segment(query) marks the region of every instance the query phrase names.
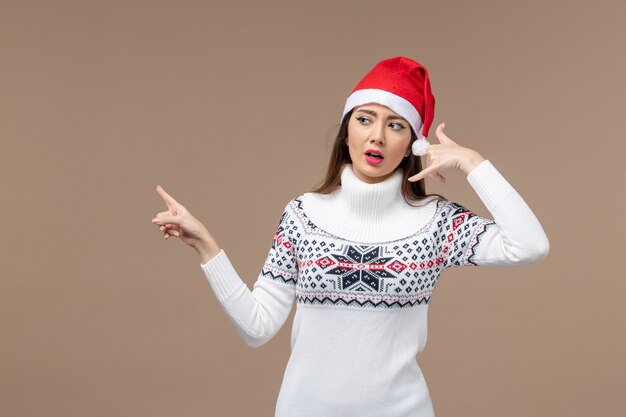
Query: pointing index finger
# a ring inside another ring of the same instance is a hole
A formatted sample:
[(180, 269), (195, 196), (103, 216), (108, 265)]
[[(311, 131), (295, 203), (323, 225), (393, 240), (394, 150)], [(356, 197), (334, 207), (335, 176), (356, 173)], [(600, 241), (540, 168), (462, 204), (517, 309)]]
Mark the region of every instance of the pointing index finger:
[(178, 204), (176, 200), (172, 197), (159, 185), (157, 185), (156, 190), (162, 198), (168, 207), (171, 207)]
[(421, 170), (420, 172), (413, 176), (408, 178), (408, 180), (413, 182), (419, 180), (428, 176), (431, 172), (436, 171), (441, 167), (441, 164), (436, 164), (427, 167)]
[(426, 176), (426, 172), (423, 170), (421, 171), (415, 175), (408, 178), (408, 181), (413, 182), (420, 180)]

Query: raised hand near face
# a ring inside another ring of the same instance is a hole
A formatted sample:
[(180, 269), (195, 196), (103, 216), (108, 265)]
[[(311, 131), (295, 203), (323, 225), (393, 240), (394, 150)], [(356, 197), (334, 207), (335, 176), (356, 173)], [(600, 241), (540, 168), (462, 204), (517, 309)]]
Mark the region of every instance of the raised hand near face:
[(472, 149), (463, 147), (459, 145), (442, 132), (446, 124), (441, 122), (436, 129), (436, 135), (440, 144), (430, 144), (426, 156), (426, 165), (420, 172), (413, 176), (408, 178), (409, 181), (417, 181), (429, 175), (444, 184), (446, 183), (446, 178), (440, 173), (445, 169), (451, 167), (461, 170), (467, 175), (476, 166), (485, 159), (478, 152)]

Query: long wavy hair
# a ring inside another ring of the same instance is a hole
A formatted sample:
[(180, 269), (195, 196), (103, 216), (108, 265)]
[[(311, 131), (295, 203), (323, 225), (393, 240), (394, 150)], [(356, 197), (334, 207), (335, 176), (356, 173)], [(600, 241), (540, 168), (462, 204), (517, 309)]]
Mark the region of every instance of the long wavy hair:
[[(334, 143), (325, 177), (320, 184), (310, 191), (322, 194), (329, 194), (336, 190), (341, 184), (341, 174), (343, 167), (347, 164), (352, 163), (346, 139), (348, 135), (348, 122), (354, 110), (350, 110), (344, 117), (342, 121)], [(414, 182), (407, 181), (409, 177), (414, 175), (422, 170), (421, 158), (411, 154), (407, 157), (403, 158), (398, 167), (402, 170), (402, 174), (401, 192), (408, 205), (415, 206), (410, 202), (421, 202), (433, 196), (443, 200), (447, 200), (444, 196), (435, 193), (431, 194), (426, 193), (424, 179)], [(411, 127), (411, 146), (417, 138), (416, 134)]]

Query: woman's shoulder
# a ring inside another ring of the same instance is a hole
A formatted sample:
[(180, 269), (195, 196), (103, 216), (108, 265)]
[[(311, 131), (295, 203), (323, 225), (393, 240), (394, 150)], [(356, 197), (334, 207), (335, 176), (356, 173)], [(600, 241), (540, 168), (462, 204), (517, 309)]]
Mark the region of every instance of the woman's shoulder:
[(327, 194), (309, 191), (307, 191), (295, 196), (289, 201), (289, 205), (293, 207), (302, 209), (306, 206), (329, 203), (335, 200), (336, 196), (336, 191)]
[(305, 201), (309, 201), (319, 196), (325, 196), (321, 194), (308, 192), (305, 192), (300, 194), (294, 195), (287, 200), (283, 210), (283, 214), (287, 213), (292, 214), (298, 214), (302, 215), (305, 203)]
[(321, 194), (308, 192), (303, 192), (303, 193), (295, 195), (293, 195), (287, 200), (286, 207), (297, 205), (310, 198), (315, 198), (315, 196), (321, 196)]

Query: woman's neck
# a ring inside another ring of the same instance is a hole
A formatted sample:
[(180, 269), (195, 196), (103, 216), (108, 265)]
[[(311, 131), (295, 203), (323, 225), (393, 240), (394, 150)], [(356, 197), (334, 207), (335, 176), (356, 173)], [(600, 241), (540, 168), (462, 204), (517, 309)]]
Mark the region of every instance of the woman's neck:
[(353, 214), (372, 222), (380, 221), (382, 217), (388, 217), (397, 205), (404, 201), (401, 191), (402, 171), (398, 169), (392, 173), (390, 177), (378, 183), (367, 183), (357, 177), (354, 172), (352, 164), (346, 164), (343, 168), (341, 174), (341, 185), (337, 192), (337, 196), (347, 210)]
[(419, 207), (410, 206), (405, 200), (401, 191), (401, 185), (403, 177), (402, 169), (398, 169), (388, 178), (380, 182), (371, 184), (363, 181), (354, 174), (352, 164), (346, 164), (343, 168), (341, 174), (341, 186), (332, 193), (327, 195), (311, 193), (306, 193), (303, 197), (303, 206), (305, 213), (314, 224), (329, 233), (342, 238), (362, 243), (378, 243), (407, 237), (421, 228), (431, 219), (434, 212), (434, 205)]

